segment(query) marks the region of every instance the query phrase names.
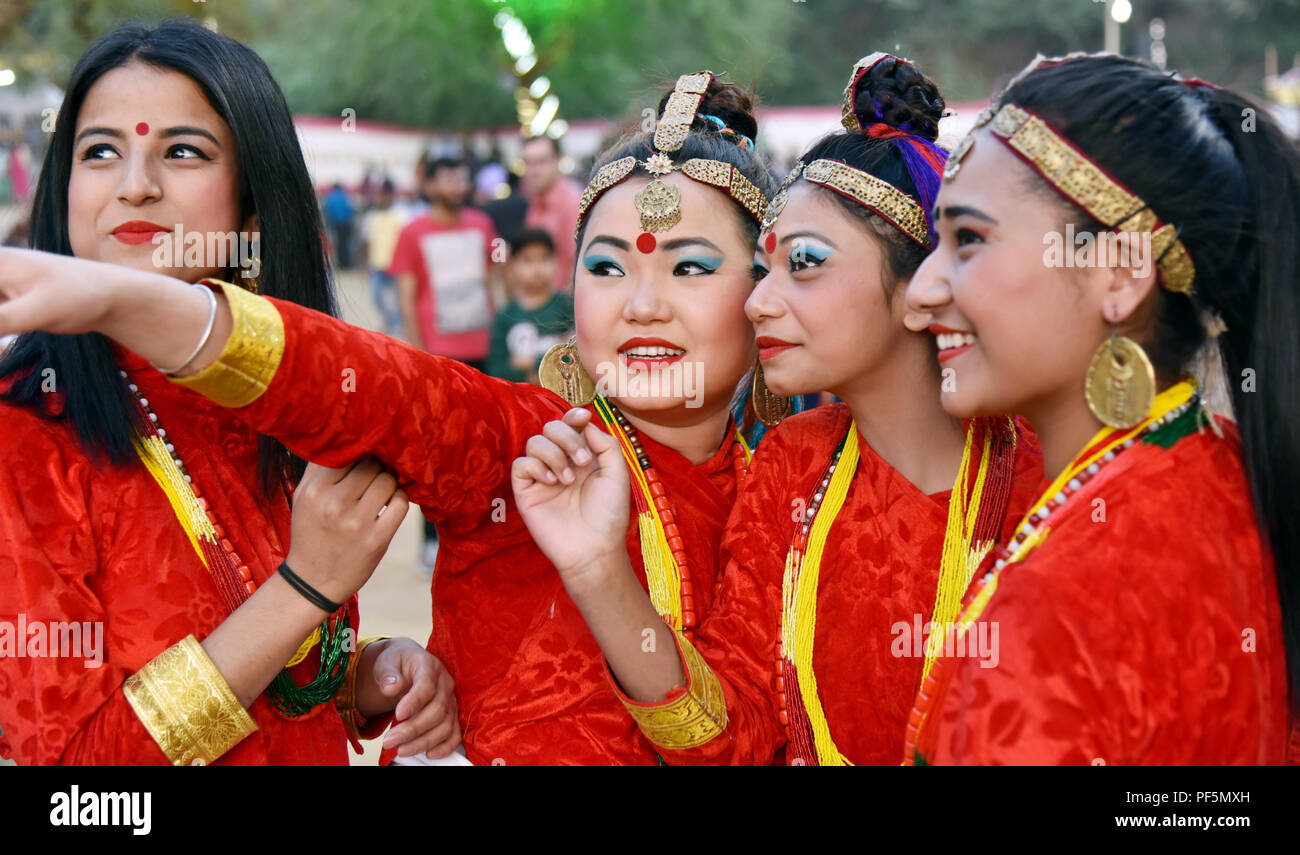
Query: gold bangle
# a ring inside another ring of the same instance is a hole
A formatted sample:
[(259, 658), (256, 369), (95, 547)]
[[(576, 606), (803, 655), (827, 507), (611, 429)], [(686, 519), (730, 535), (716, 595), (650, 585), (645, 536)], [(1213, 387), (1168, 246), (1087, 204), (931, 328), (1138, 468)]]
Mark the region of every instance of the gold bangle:
[(724, 732), (728, 721), (725, 700), (719, 680), (703, 658), (680, 632), (673, 631), (686, 676), (685, 692), (674, 700), (653, 704), (642, 704), (627, 698), (620, 692), (620, 698), (642, 732), (652, 744), (664, 749), (675, 750), (697, 747), (710, 741)]
[(285, 336), (283, 320), (273, 303), (236, 286), (211, 280), (204, 280), (221, 286), (229, 304), (232, 315), (232, 328), (230, 336), (217, 360), (195, 375), (170, 378), (173, 382), (197, 392), (226, 407), (242, 407), (250, 404), (264, 394), (278, 370), (285, 348)]
[(123, 683), (123, 692), (143, 725), (170, 761), (176, 766), (209, 765), (257, 729), (257, 725), (239, 702), (228, 684), (195, 636), (189, 635), (157, 656)]

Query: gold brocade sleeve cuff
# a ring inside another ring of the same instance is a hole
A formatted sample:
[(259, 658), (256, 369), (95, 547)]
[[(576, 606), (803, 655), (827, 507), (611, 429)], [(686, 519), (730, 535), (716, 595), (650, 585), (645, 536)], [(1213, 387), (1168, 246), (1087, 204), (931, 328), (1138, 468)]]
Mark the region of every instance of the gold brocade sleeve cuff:
[(618, 693), (620, 698), (644, 735), (656, 746), (670, 751), (698, 747), (724, 733), (728, 721), (725, 700), (719, 680), (703, 658), (680, 632), (674, 631), (673, 635), (678, 647), (686, 677), (684, 691), (680, 688), (670, 691), (668, 700), (654, 704), (643, 704)]
[(359, 666), (365, 649), (371, 644), (378, 641), (387, 640), (387, 637), (367, 637), (359, 640), (356, 649), (350, 657), (343, 681), (334, 699), (335, 706), (353, 742), (359, 741), (362, 737), (360, 731), (366, 726), (367, 720), (356, 708), (356, 688)]
[(238, 701), (228, 684), (196, 638), (191, 635), (162, 652), (124, 682), (124, 694), (144, 726), (170, 761), (176, 766), (209, 765), (257, 729), (257, 725)]
[(217, 360), (195, 375), (169, 378), (176, 383), (199, 393), (225, 407), (243, 407), (257, 400), (266, 390), (277, 372), (284, 352), (285, 338), (283, 321), (278, 311), (270, 301), (234, 285), (207, 280), (221, 285), (232, 313), (233, 324), (230, 337)]

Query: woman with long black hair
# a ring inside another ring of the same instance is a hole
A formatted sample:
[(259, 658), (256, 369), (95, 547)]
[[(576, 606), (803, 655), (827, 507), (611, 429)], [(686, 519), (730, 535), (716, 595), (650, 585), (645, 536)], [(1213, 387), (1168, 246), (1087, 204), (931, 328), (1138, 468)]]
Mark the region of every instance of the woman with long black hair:
[[(96, 334), (61, 335), (56, 328), (20, 336), (0, 362), (0, 692), (0, 754), (24, 764), (230, 763), (235, 764), (347, 763), (346, 740), (372, 717), (380, 728), (396, 704), (403, 753), (449, 749), (458, 742), (449, 679), (432, 657), (410, 639), (358, 643), (355, 590), (369, 577), (407, 508), (404, 495), (373, 460), (343, 470), (310, 470), (299, 488), (291, 522), (290, 494), (302, 471), (282, 447), (241, 424), (224, 410), (169, 383), (157, 368)], [(329, 313), (335, 308), (314, 199), (287, 105), (267, 68), (252, 50), (194, 24), (178, 20), (155, 28), (127, 25), (93, 43), (73, 72), (41, 177), (32, 213), (32, 246), (84, 266), (97, 285), (115, 276), (154, 270), (191, 283), (222, 275), (248, 288)]]
[[(961, 333), (968, 344), (948, 360), (956, 381), (943, 390), (943, 407), (956, 416), (1019, 411), (1038, 431), (1050, 484), (984, 570), (959, 621), (967, 637), (987, 625), (1000, 629), (1000, 661), (993, 669), (960, 659), (941, 661), (919, 692), (909, 723), (906, 763), (1129, 764), (1272, 764), (1285, 762), (1300, 673), (1300, 533), (1293, 518), (1300, 505), (1300, 355), (1293, 326), (1300, 313), (1300, 256), (1294, 236), (1300, 217), (1300, 154), (1267, 114), (1236, 92), (1174, 76), (1138, 60), (1098, 54), (1035, 62), (996, 99), (952, 157), (936, 204), (939, 245), (911, 281), (908, 306)], [(1219, 352), (1228, 382), (1235, 421), (1208, 413), (1188, 367), (1206, 349)], [(1290, 760), (1300, 757), (1300, 743), (1290, 738)]]

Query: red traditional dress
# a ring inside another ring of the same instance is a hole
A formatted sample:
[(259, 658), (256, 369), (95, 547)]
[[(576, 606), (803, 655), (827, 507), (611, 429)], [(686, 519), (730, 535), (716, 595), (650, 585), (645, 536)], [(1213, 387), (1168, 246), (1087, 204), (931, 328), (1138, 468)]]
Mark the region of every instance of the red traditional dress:
[[(31, 410), (0, 403), (0, 654), (0, 756), (28, 764), (348, 764), (346, 727), (332, 703), (320, 704), (302, 719), (288, 720), (277, 713), (262, 694), (246, 713), (199, 645), (230, 613), (159, 482), (138, 461), (118, 468), (91, 462), (69, 421), (43, 419)], [(176, 387), (135, 355), (119, 350), (118, 362), (165, 430), (226, 539), (259, 584), (275, 573), (289, 546), (291, 507), (286, 494), (268, 500), (257, 485), (257, 435), (224, 409)], [(317, 673), (319, 644), (291, 672), (301, 685)], [(353, 629), (358, 625), (355, 596), (346, 606)], [(50, 395), (52, 412), (62, 408), (57, 396)]]
[[(228, 286), (236, 329), (218, 362), (183, 383), (221, 402), (243, 390), (245, 374), (270, 365), (275, 375), (255, 401), (232, 411), (249, 426), (281, 440), (297, 454), (327, 466), (343, 466), (372, 453), (394, 471), (407, 495), (439, 525), (439, 551), (432, 591), (432, 632), (428, 647), (445, 664), (456, 681), (465, 751), (474, 764), (647, 764), (656, 762), (655, 748), (639, 733), (606, 680), (603, 655), (553, 566), (534, 543), (515, 505), (508, 474), (529, 438), (570, 408), (563, 399), (539, 387), (490, 378), (454, 360), (429, 355), (389, 338), (285, 302), (252, 297)], [(737, 494), (737, 445), (723, 438), (715, 456), (697, 467), (671, 449), (642, 436), (641, 447), (654, 466), (671, 505), (690, 572), (694, 611), (704, 615), (712, 601), (721, 531)], [(240, 318), (254, 301), (275, 307), (283, 323), (283, 346), (262, 347), (257, 335), (241, 329)], [(646, 584), (639, 532), (635, 520), (628, 531), (628, 552), (642, 583)]]
[[(778, 678), (782, 642), (784, 565), (792, 542), (833, 455), (853, 423), (847, 405), (839, 404), (793, 416), (768, 433), (724, 535), (723, 554), (726, 570), (721, 598), (701, 627), (693, 646), (679, 642), (688, 683), (657, 705), (624, 701), (653, 736), (668, 763), (769, 764), (787, 747), (787, 723), (797, 711), (783, 708), (796, 702), (790, 675)], [(812, 665), (829, 733), (844, 760), (856, 764), (897, 764), (911, 702), (920, 681), (924, 659), (922, 631), (933, 614), (951, 492), (926, 495), (861, 443), (859, 460), (845, 500), (827, 536), (816, 597)], [(1041, 486), (1042, 463), (1034, 438), (1022, 429), (1016, 446), (1007, 515), (1011, 526)], [(795, 764), (820, 762), (789, 751), (784, 759)]]
[(1273, 566), (1256, 523), (1235, 424), (1221, 419), (1223, 438), (1207, 427), (1197, 431), (1194, 414), (1165, 427), (1160, 441), (1139, 439), (1112, 456), (1050, 512), (1050, 532), (1023, 558), (973, 586), (967, 619), (1000, 624), (1000, 663), (990, 670), (962, 660), (941, 663), (918, 698), (906, 759), (907, 763), (1171, 765), (1270, 764), (1285, 763), (1288, 737), (1287, 676)]

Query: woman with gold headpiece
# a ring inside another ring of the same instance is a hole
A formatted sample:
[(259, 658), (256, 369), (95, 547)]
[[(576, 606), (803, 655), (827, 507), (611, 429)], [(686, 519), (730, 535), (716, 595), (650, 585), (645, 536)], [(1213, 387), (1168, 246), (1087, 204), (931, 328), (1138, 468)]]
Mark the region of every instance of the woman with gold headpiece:
[[(1295, 345), (1300, 257), (1293, 234), (1300, 217), (1300, 156), (1269, 116), (1240, 95), (1127, 58), (1098, 55), (1035, 62), (996, 99), (951, 159), (937, 203), (940, 246), (911, 281), (908, 305), (969, 336), (976, 344), (952, 360), (959, 382), (942, 393), (945, 410), (965, 417), (1014, 408), (1039, 430), (1047, 474), (1053, 479), (981, 574), (960, 620), (966, 637), (996, 625), (1002, 640), (999, 666), (985, 670), (964, 659), (941, 663), (916, 696), (904, 762), (1058, 764), (1268, 764), (1284, 762), (1300, 673), (1300, 532), (1293, 517), (1300, 504), (1300, 451), (1293, 426), (1300, 413), (1300, 352)], [(1225, 369), (1237, 422), (1210, 413), (1190, 369), (1199, 353), (1216, 353)], [(1291, 760), (1300, 758), (1300, 740), (1291, 740)]]
[(601, 158), (581, 203), (575, 288), (577, 341), (552, 351), (540, 371), (556, 391), (501, 381), (301, 308), (227, 286), (220, 290), (214, 331), (191, 359), (205, 328), (208, 289), (189, 289), (172, 280), (75, 269), (48, 255), (13, 251), (0, 261), (1, 326), (6, 332), (55, 325), (98, 329), (146, 358), (177, 368), (184, 384), (231, 408), (246, 423), (315, 462), (338, 465), (370, 452), (395, 470), (404, 489), (437, 522), (442, 541), (433, 586), (433, 633), (429, 644), (456, 677), (467, 758), (474, 763), (652, 763), (656, 757), (605, 683), (599, 650), (547, 559), (534, 544), (512, 502), (508, 466), (534, 434), (573, 405), (586, 405), (619, 442), (636, 477), (635, 500), (642, 511), (620, 540), (660, 612), (688, 635), (714, 600), (718, 542), (750, 455), (730, 410), (738, 386), (755, 364), (755, 345), (743, 307), (753, 285), (753, 245), (773, 182), (753, 151), (752, 99), (738, 88), (703, 72), (683, 76), (662, 103), (655, 132), (630, 136)]
[[(1042, 474), (1033, 439), (1018, 420), (1002, 417), (962, 420), (943, 412), (935, 388), (942, 382), (932, 337), (905, 328), (904, 288), (932, 245), (929, 215), (946, 155), (933, 143), (944, 105), (936, 86), (908, 61), (877, 53), (856, 64), (845, 92), (844, 131), (822, 139), (804, 155), (772, 202), (756, 252), (762, 276), (747, 302), (768, 387), (787, 396), (827, 388), (845, 402), (788, 418), (767, 435), (723, 538), (725, 578), (720, 600), (693, 640), (673, 632), (669, 638), (614, 546), (624, 508), (615, 447), (578, 412), (547, 433), (556, 447), (530, 443), (531, 455), (515, 463), (516, 499), (534, 535), (552, 558), (606, 654), (628, 710), (665, 759), (674, 763), (768, 763), (783, 750), (786, 763), (802, 765), (896, 763), (912, 698), (924, 674), (943, 654), (947, 628), (979, 560), (1027, 505)], [(550, 473), (566, 465), (578, 474), (574, 485), (557, 485)]]

